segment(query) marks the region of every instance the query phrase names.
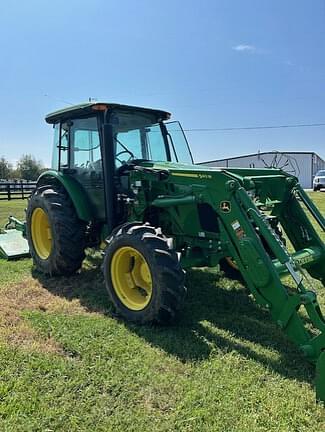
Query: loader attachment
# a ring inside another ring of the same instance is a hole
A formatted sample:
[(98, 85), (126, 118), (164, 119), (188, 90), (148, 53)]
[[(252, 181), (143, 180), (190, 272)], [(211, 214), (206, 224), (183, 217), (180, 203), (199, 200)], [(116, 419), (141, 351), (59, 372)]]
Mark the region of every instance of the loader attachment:
[(5, 226), (4, 230), (0, 234), (0, 257), (5, 259), (10, 260), (21, 258), (29, 256), (29, 248), (27, 240), (24, 236), (25, 230), (25, 224), (12, 216), (9, 216), (8, 222)]
[[(252, 179), (244, 177), (239, 181), (230, 181), (227, 188), (231, 190), (230, 198), (231, 212), (221, 214), (224, 226), (230, 238), (229, 249), (246, 283), (257, 303), (267, 308), (275, 322), (300, 349), (306, 358), (315, 364), (317, 369), (316, 385), (317, 399), (325, 403), (325, 320), (317, 300), (314, 279), (318, 279), (325, 287), (325, 245), (315, 230), (307, 214), (316, 221), (323, 231), (325, 230), (325, 220), (308, 196), (298, 184), (295, 178), (271, 174)], [(276, 225), (281, 227), (282, 231), (275, 229)], [(286, 248), (286, 241), (290, 244)]]

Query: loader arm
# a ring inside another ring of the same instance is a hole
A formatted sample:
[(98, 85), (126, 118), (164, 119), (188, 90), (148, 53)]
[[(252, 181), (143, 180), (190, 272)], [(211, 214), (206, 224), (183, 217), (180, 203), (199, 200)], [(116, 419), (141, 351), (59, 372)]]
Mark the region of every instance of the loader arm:
[[(249, 289), (257, 303), (267, 308), (275, 322), (300, 349), (307, 359), (316, 364), (317, 371), (316, 382), (316, 395), (318, 400), (325, 401), (325, 320), (318, 303), (316, 293), (306, 277), (305, 269), (313, 278), (318, 279), (325, 285), (325, 249), (324, 244), (317, 234), (300, 203), (304, 205), (324, 231), (325, 221), (321, 214), (298, 184), (291, 179), (272, 178), (263, 179), (263, 187), (267, 188), (268, 182), (272, 180), (274, 193), (268, 193), (268, 201), (254, 203), (247, 191), (238, 181), (228, 182), (229, 200), (232, 209), (231, 213), (220, 213), (223, 225), (229, 237), (231, 253)], [(267, 206), (271, 208), (271, 215), (277, 217), (295, 250), (289, 252), (270, 224), (269, 219), (260, 209)], [(315, 331), (306, 328), (306, 322), (299, 311), (304, 309)], [(284, 276), (289, 276), (292, 281), (290, 289), (281, 280)], [(246, 183), (253, 180), (245, 178)]]

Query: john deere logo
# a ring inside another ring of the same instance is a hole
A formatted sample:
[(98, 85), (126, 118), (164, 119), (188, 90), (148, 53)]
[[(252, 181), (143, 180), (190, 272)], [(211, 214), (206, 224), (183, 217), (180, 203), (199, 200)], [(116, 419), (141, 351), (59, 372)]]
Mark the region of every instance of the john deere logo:
[(220, 204), (220, 210), (225, 213), (229, 213), (231, 210), (231, 203), (228, 201), (221, 201)]

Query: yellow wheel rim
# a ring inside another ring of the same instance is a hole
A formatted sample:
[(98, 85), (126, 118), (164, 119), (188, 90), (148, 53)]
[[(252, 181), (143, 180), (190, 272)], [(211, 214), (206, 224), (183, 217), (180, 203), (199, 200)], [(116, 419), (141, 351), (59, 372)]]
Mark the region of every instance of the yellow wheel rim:
[(110, 268), (113, 287), (117, 296), (124, 306), (131, 310), (138, 311), (144, 309), (150, 302), (152, 295), (152, 279), (150, 270), (146, 260), (140, 252), (131, 247), (127, 246), (128, 247), (122, 247), (115, 252), (111, 261), (111, 268)]
[(48, 258), (51, 252), (52, 248), (52, 234), (48, 216), (46, 212), (41, 208), (35, 208), (32, 214), (31, 221), (31, 231), (33, 244), (36, 252), (39, 257), (44, 260)]

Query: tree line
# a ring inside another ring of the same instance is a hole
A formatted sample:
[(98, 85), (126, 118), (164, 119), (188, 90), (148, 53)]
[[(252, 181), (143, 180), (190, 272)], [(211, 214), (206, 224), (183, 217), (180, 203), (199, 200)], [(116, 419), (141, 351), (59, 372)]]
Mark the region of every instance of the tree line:
[(35, 181), (45, 168), (42, 162), (36, 159), (33, 155), (29, 154), (23, 154), (18, 161), (16, 166), (14, 167), (4, 156), (0, 157), (0, 180), (13, 180), (18, 179), (31, 181)]

